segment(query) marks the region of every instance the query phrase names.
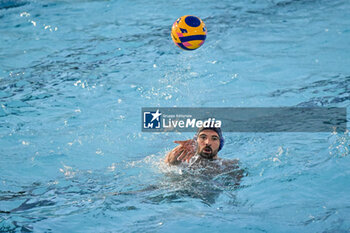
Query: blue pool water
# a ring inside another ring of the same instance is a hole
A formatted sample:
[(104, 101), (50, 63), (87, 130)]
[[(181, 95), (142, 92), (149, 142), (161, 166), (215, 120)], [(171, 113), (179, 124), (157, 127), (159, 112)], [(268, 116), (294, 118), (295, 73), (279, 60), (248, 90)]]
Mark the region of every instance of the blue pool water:
[[(248, 174), (236, 187), (222, 175), (208, 178), (187, 173), (178, 168), (169, 168), (162, 161), (167, 151), (174, 147), (173, 140), (192, 138), (192, 133), (141, 133), (141, 107), (260, 107), (305, 106), (350, 107), (350, 3), (346, 0), (303, 0), (173, 1), (88, 1), (0, 0), (0, 232), (269, 232), (350, 232), (350, 155), (350, 139), (349, 134), (315, 133), (224, 133), (226, 144), (220, 154), (222, 158), (231, 159), (238, 158)], [(200, 49), (189, 52), (180, 50), (171, 42), (170, 31), (172, 23), (179, 17), (187, 14), (199, 16), (206, 24), (208, 31), (207, 40)]]

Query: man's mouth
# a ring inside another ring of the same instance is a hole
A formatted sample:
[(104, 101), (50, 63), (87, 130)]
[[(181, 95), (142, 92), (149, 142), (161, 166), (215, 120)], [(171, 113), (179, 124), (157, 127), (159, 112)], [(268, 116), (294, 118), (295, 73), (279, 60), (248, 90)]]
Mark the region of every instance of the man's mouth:
[(212, 151), (213, 150), (209, 147), (205, 147), (203, 150), (204, 153), (211, 153)]

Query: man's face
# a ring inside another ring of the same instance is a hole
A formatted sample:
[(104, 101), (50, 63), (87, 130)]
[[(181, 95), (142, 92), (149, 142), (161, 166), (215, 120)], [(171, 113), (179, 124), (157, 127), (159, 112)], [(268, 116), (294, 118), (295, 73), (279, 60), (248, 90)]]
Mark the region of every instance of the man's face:
[(212, 159), (217, 156), (220, 144), (220, 139), (218, 135), (215, 131), (209, 129), (201, 131), (197, 138), (197, 145), (198, 143), (197, 150), (197, 154), (198, 154), (202, 157), (208, 159)]

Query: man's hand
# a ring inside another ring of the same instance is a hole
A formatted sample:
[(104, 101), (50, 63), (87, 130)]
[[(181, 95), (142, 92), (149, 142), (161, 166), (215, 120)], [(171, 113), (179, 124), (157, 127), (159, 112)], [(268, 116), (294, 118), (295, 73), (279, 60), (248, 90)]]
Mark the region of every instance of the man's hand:
[(180, 164), (180, 163), (185, 161), (189, 162), (190, 159), (195, 155), (196, 151), (196, 144), (194, 140), (192, 139), (188, 139), (190, 140), (182, 141), (174, 141), (174, 143), (178, 143), (179, 145), (173, 149), (173, 150), (168, 153), (165, 159), (165, 162), (169, 164), (174, 165)]

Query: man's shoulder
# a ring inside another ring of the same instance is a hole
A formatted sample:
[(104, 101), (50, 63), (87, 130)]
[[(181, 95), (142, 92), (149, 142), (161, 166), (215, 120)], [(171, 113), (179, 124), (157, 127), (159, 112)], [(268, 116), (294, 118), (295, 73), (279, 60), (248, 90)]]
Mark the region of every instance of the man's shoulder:
[(238, 167), (239, 163), (239, 159), (225, 159), (219, 158), (220, 163), (224, 166), (234, 166)]

